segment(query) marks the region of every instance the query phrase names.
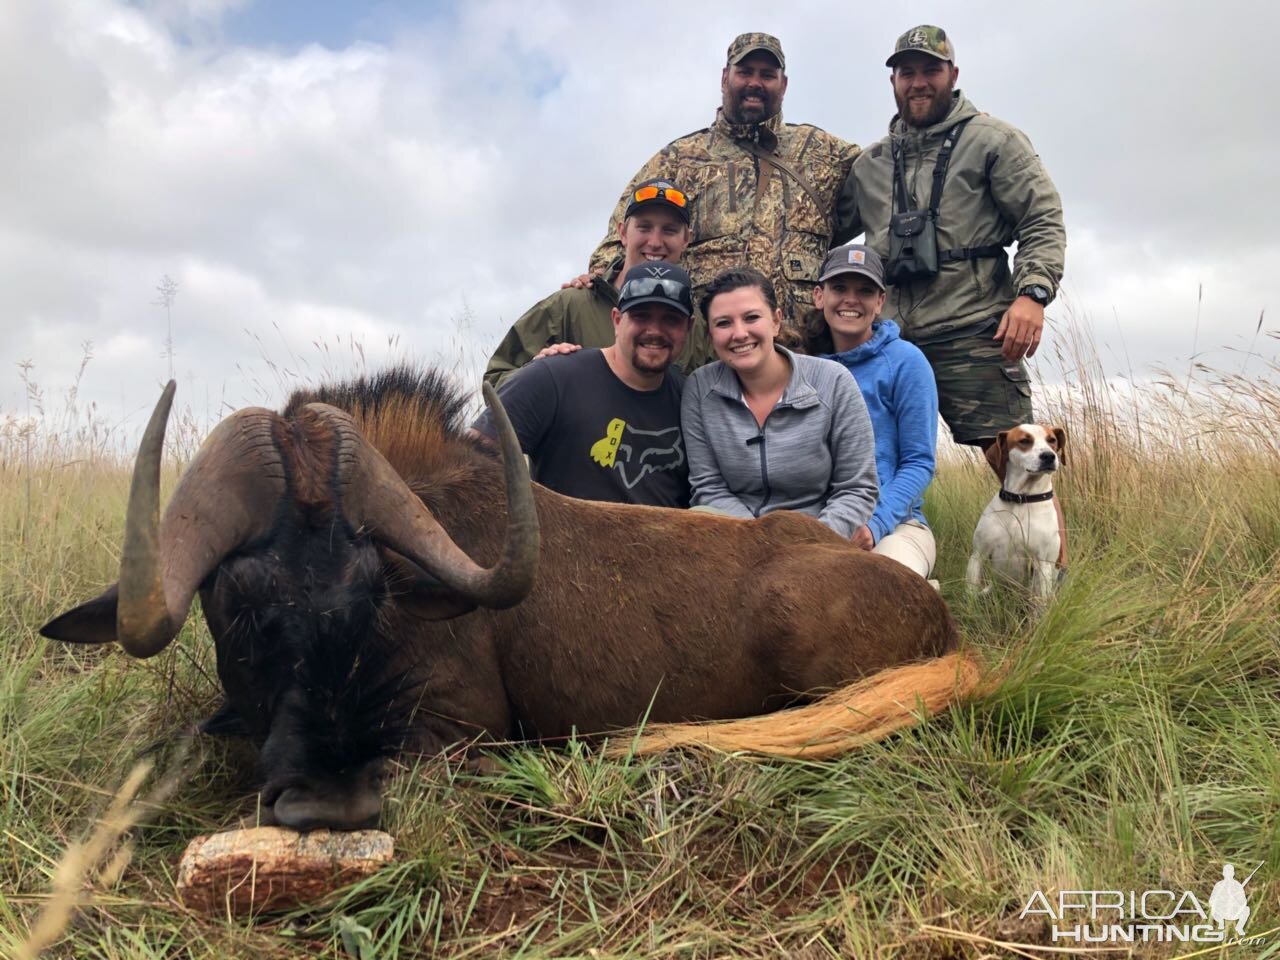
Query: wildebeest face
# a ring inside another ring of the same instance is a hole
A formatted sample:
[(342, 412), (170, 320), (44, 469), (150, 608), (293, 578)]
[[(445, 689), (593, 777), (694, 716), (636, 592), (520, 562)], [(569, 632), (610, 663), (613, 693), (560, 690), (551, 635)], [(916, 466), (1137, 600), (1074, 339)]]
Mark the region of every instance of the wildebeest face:
[(480, 607), (503, 609), (520, 602), (532, 589), (539, 553), (538, 517), (520, 444), (491, 388), (485, 387), (502, 448), (509, 525), (500, 556), (492, 567), (481, 568), (463, 551), (381, 453), (364, 438), (350, 413), (316, 400), (282, 416), (259, 407), (240, 411), (218, 424), (190, 465), (159, 520), (159, 477), (165, 427), (175, 387), (171, 381), (152, 416), (142, 441), (131, 485), (119, 584), (41, 627), (44, 637), (79, 643), (117, 642), (131, 655), (142, 658), (161, 653), (181, 629), (196, 590), (200, 590), (229, 707), (262, 745), (263, 798), (269, 819), (299, 829), (355, 829), (376, 822), (380, 805), (378, 786), (385, 758), (401, 746), (416, 704), (414, 671), (408, 667), (395, 630), (383, 628), (388, 613), (409, 598), (391, 595), (389, 582), (413, 595), (407, 606), (419, 619), (447, 619)]
[(380, 804), (378, 787), (384, 759), (400, 747), (414, 700), (407, 673), (391, 670), (379, 639), (378, 622), (388, 595), (378, 551), (367, 539), (351, 541), (338, 529), (321, 529), (299, 537), (293, 524), (289, 541), (223, 563), (202, 593), (205, 614), (216, 643), (219, 675), (230, 707), (261, 746), (262, 801), (267, 818), (296, 829), (358, 829), (376, 822)]

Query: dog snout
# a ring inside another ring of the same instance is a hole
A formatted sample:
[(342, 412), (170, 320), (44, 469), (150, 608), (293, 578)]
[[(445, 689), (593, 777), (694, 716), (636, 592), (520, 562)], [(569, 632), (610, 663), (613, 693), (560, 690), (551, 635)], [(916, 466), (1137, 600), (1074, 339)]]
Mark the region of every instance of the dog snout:
[(1042, 469), (1052, 469), (1056, 468), (1056, 454), (1052, 451), (1042, 451), (1039, 455), (1039, 459)]

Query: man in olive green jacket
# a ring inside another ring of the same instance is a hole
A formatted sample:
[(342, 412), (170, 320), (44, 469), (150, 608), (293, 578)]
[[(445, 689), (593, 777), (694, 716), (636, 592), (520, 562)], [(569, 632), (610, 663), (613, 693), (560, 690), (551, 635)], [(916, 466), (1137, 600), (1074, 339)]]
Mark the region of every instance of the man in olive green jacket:
[[(731, 43), (721, 80), (722, 102), (713, 125), (673, 141), (651, 158), (634, 177), (610, 220), (609, 236), (592, 255), (588, 269), (601, 272), (619, 253), (614, 233), (634, 185), (656, 176), (669, 176), (690, 193), (692, 240), (682, 262), (695, 283), (694, 302), (699, 302), (708, 284), (722, 271), (746, 264), (759, 269), (775, 284), (787, 334), (797, 334), (799, 322), (812, 306), (812, 291), (833, 235), (835, 202), (859, 148), (812, 125), (783, 123), (781, 108), (786, 87), (785, 58), (779, 41), (766, 33), (745, 33)], [(681, 365), (691, 370), (711, 357), (704, 323), (696, 321)]]
[[(936, 222), (938, 270), (935, 276), (891, 285), (885, 313), (898, 321), (903, 337), (921, 347), (933, 366), (939, 389), (940, 411), (958, 442), (986, 447), (1009, 425), (1032, 420), (1030, 380), (1023, 358), (1034, 354), (1040, 342), (1045, 307), (1056, 294), (1064, 266), (1066, 240), (1060, 196), (1027, 137), (1011, 125), (979, 112), (958, 89), (953, 45), (941, 28), (925, 25), (903, 33), (887, 63), (899, 111), (890, 124), (890, 135), (862, 153), (844, 185), (838, 208), (837, 240), (844, 242), (865, 231), (867, 243), (885, 258), (891, 276), (890, 217), (902, 211), (895, 195), (895, 149), (900, 152), (909, 207), (922, 210), (930, 205), (935, 165), (948, 132), (962, 122), (946, 172)], [(1005, 248), (1016, 241), (1019, 247), (1011, 269)]]
[[(1000, 431), (1033, 419), (1030, 377), (1023, 357), (1034, 355), (1041, 341), (1045, 308), (1056, 295), (1064, 267), (1066, 240), (1060, 196), (1026, 135), (1011, 125), (979, 112), (955, 86), (959, 74), (953, 45), (943, 28), (923, 24), (902, 34), (887, 62), (898, 110), (887, 137), (860, 154), (844, 186), (837, 213), (836, 241), (845, 242), (866, 230), (866, 242), (887, 261), (886, 275), (892, 277), (890, 218), (903, 212), (903, 196), (908, 210), (928, 210), (933, 202), (935, 168), (948, 139), (952, 147), (935, 215), (937, 274), (893, 283), (885, 313), (898, 321), (903, 337), (917, 344), (932, 366), (938, 388), (939, 410), (957, 442), (991, 450)], [(1056, 497), (1061, 540), (1060, 565), (1066, 567), (1066, 535)], [(1018, 242), (1011, 270), (1005, 248)]]
[(567, 286), (546, 297), (520, 317), (508, 332), (489, 361), (483, 378), (496, 389), (525, 364), (539, 357), (585, 348), (604, 348), (615, 343), (612, 311), (618, 302), (618, 287), (629, 268), (646, 261), (678, 263), (690, 240), (688, 201), (684, 193), (668, 179), (653, 179), (640, 184), (632, 191), (617, 229), (620, 252), (601, 274), (593, 275), (584, 287)]

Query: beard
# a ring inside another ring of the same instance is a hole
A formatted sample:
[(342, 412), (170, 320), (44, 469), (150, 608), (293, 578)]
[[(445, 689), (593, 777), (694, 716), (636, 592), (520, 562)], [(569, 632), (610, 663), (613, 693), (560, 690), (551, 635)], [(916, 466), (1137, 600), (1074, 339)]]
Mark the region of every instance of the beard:
[[(673, 345), (670, 340), (663, 338), (646, 337), (633, 343), (630, 352), (630, 358), (632, 367), (639, 372), (650, 374), (663, 373), (669, 368), (674, 359)], [(641, 347), (647, 347), (662, 352), (663, 359), (654, 361), (649, 359), (651, 355), (648, 350), (642, 351)]]
[[(737, 91), (730, 91), (725, 94), (723, 105), (725, 115), (731, 123), (760, 123), (778, 112), (779, 102), (766, 91), (759, 88), (748, 88)], [(748, 95), (760, 98), (761, 104), (743, 105)]]
[(907, 96), (899, 94), (895, 88), (895, 98), (900, 118), (908, 125), (919, 128), (931, 126), (945, 118), (952, 105), (954, 82), (936, 92), (931, 99), (923, 103), (910, 101)]

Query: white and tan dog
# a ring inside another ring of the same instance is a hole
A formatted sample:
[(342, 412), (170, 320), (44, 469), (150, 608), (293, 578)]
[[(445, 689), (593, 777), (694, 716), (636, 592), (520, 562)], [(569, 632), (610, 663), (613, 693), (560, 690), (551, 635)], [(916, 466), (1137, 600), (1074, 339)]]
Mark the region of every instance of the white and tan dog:
[(1047, 601), (1057, 581), (1056, 568), (1061, 546), (1057, 510), (1053, 501), (1052, 476), (1065, 462), (1066, 433), (1062, 428), (1031, 424), (1022, 424), (1001, 433), (985, 455), (1002, 480), (1001, 489), (986, 506), (974, 531), (972, 552), (967, 569), (967, 581), (973, 589), (981, 588), (985, 563), (998, 575), (1023, 584), (1030, 582), (1032, 597), (1038, 602)]

